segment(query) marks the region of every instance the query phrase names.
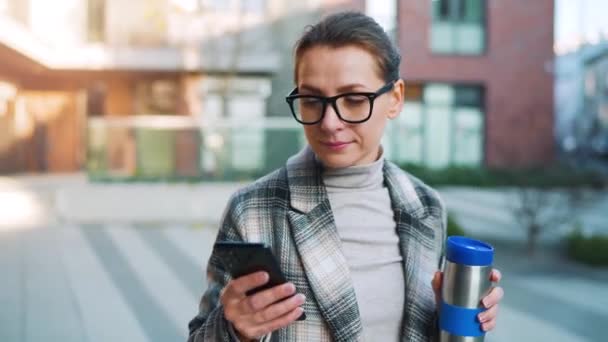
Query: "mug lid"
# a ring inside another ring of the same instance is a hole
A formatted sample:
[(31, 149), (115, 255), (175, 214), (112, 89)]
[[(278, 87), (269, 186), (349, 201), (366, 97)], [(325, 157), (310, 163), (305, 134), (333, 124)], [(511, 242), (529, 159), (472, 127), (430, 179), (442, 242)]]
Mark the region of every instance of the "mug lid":
[(477, 240), (461, 236), (451, 236), (447, 238), (446, 253), (446, 258), (453, 263), (462, 264), (472, 266), (486, 266), (491, 265), (493, 261), (494, 249), (490, 244)]

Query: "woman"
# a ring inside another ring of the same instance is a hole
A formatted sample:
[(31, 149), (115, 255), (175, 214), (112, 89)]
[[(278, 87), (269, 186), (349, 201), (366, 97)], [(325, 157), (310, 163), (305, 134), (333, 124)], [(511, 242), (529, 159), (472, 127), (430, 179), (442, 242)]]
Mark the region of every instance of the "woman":
[[(190, 341), (248, 341), (262, 338), (277, 341), (396, 341), (428, 341), (437, 337), (436, 311), (442, 274), (438, 271), (446, 234), (446, 212), (437, 192), (384, 159), (380, 142), (386, 123), (400, 114), (404, 96), (404, 82), (399, 77), (400, 55), (379, 25), (365, 15), (348, 12), (330, 16), (308, 29), (296, 46), (294, 78), (297, 86), (286, 99), (296, 120), (303, 125), (308, 145), (303, 151), (289, 159), (286, 165), (233, 195), (226, 210), (217, 240), (263, 242), (270, 245), (289, 282), (250, 296), (246, 292), (265, 283), (269, 275), (260, 272), (231, 280), (215, 253), (211, 256), (208, 267), (209, 287), (202, 299), (199, 314), (190, 323)], [(489, 309), (479, 316), (483, 330), (493, 329), (502, 289), (496, 287), (481, 301)], [(501, 275), (494, 270), (491, 280), (498, 281)], [(296, 320), (302, 313), (306, 312), (306, 321)]]

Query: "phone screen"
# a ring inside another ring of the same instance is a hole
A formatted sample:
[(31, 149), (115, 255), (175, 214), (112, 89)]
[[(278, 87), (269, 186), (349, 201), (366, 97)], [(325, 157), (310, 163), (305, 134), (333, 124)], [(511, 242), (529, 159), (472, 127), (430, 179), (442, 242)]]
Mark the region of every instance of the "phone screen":
[[(283, 274), (276, 259), (268, 246), (262, 243), (238, 242), (229, 242), (217, 241), (214, 246), (215, 252), (219, 257), (223, 265), (233, 278), (238, 278), (245, 275), (260, 271), (266, 271), (269, 275), (269, 281), (265, 284), (246, 293), (248, 296), (287, 282), (286, 278)], [(304, 312), (298, 320), (306, 319)]]
[(233, 278), (238, 278), (245, 275), (260, 271), (264, 271), (268, 273), (270, 278), (267, 284), (247, 292), (247, 296), (258, 292), (287, 282), (279, 267), (277, 262), (269, 247), (261, 243), (233, 242), (217, 242), (214, 247), (221, 261)]

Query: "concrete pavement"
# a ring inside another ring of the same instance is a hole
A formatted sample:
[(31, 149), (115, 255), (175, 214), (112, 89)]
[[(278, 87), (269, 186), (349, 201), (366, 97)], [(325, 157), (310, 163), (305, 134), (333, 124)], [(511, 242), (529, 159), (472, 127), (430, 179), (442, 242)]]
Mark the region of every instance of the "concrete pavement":
[[(67, 175), (46, 179), (35, 177), (0, 178), (0, 217), (11, 217), (0, 222), (0, 341), (185, 341), (187, 321), (196, 313), (199, 298), (205, 287), (204, 267), (216, 234), (217, 221), (230, 194), (243, 184), (226, 183), (169, 185), (165, 184), (88, 184), (82, 175)], [(543, 245), (536, 257), (531, 258), (523, 253), (519, 228), (505, 210), (510, 198), (500, 191), (445, 187), (441, 192), (448, 205), (471, 234), (488, 240), (497, 247), (496, 266), (503, 271), (502, 285), (506, 291), (496, 331), (488, 335), (486, 341), (605, 341), (604, 326), (608, 319), (608, 270), (587, 267), (570, 262), (549, 245)], [(608, 201), (603, 197), (587, 210), (587, 215), (602, 228), (608, 211)]]
[[(205, 286), (204, 269), (216, 232), (212, 227), (194, 228), (183, 225), (155, 226), (111, 224), (105, 225), (69, 225), (42, 227), (37, 229), (5, 231), (0, 234), (0, 274), (4, 275), (0, 287), (0, 341), (22, 342), (39, 341), (182, 341), (186, 339), (188, 321), (196, 314), (198, 301)], [(605, 341), (604, 326), (608, 318), (608, 307), (605, 295), (608, 291), (608, 271), (587, 272), (586, 268), (552, 257), (529, 259), (512, 247), (498, 243), (496, 265), (504, 274), (502, 285), (506, 292), (497, 329), (486, 337), (488, 342), (535, 341)]]
[[(47, 222), (80, 223), (151, 223), (203, 223), (214, 224), (219, 221), (230, 195), (247, 183), (180, 183), (176, 184), (160, 183), (89, 183), (83, 173), (51, 176), (26, 176), (0, 179), (0, 213), (4, 219), (0, 225), (40, 225)], [(439, 190), (449, 209), (466, 229), (469, 234), (482, 238), (495, 238), (503, 240), (525, 240), (525, 232), (515, 218), (512, 209), (518, 198), (512, 189), (483, 189), (467, 187), (444, 187)], [(578, 219), (588, 233), (608, 234), (608, 193), (597, 193), (594, 200), (577, 213)], [(548, 230), (543, 237), (546, 241), (554, 241), (568, 232), (571, 226), (567, 225)]]

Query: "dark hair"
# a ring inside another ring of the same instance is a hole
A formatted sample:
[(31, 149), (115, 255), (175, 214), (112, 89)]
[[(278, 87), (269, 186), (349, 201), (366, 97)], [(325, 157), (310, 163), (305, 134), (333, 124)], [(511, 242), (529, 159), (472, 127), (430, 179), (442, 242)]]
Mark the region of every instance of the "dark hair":
[(303, 35), (297, 42), (295, 46), (295, 57), (294, 80), (297, 80), (298, 63), (303, 53), (310, 48), (321, 45), (335, 48), (350, 45), (354, 45), (365, 49), (375, 57), (385, 83), (399, 78), (399, 68), (401, 57), (398, 50), (380, 25), (373, 19), (361, 13), (360, 12), (341, 12), (328, 16), (316, 24), (307, 26)]

